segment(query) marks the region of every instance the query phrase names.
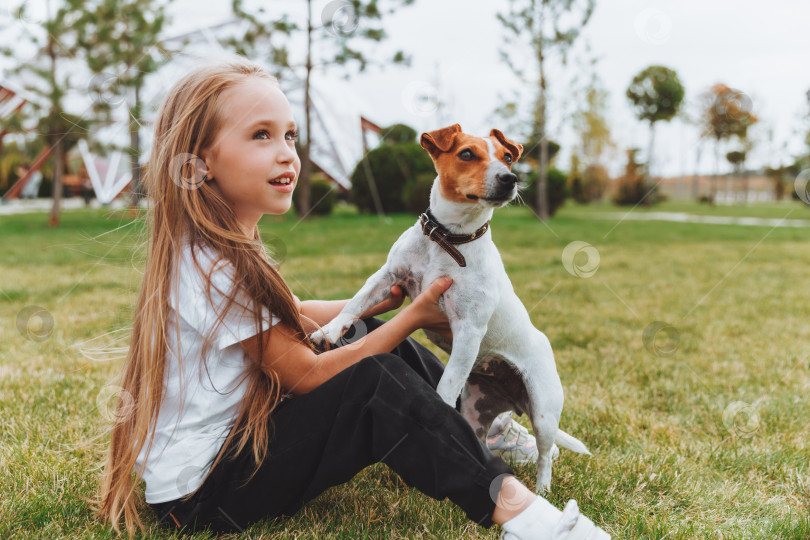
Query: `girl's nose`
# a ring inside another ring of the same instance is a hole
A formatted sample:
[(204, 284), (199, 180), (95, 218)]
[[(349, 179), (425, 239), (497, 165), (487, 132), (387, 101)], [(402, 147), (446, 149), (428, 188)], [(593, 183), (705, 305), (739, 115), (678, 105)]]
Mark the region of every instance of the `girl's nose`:
[(297, 153), (294, 147), (290, 145), (285, 142), (281, 150), (278, 155), (278, 161), (282, 163), (289, 163), (295, 160), (297, 156)]

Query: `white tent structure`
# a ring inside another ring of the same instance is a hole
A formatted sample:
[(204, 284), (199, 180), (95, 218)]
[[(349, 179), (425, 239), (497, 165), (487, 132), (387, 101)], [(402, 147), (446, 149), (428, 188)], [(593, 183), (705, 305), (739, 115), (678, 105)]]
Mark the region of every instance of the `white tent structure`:
[[(42, 179), (39, 169), (51, 153), (51, 147), (46, 147), (35, 159), (28, 172), (6, 191), (2, 199), (4, 203), (20, 196), (31, 197), (36, 196)], [(27, 102), (34, 103), (39, 103), (39, 99), (34, 95), (20, 87), (12, 81), (0, 79), (0, 122), (10, 118), (13, 114), (21, 110)], [(8, 134), (8, 130), (0, 129), (0, 150), (1, 152), (3, 138)], [(36, 130), (36, 125), (23, 126), (25, 131), (32, 131)]]
[(22, 89), (17, 87), (11, 81), (0, 80), (0, 119), (8, 118), (15, 112), (22, 108), (25, 103), (31, 98), (27, 92)]
[[(310, 151), (310, 158), (314, 166), (340, 187), (347, 190), (351, 188), (351, 174), (367, 149), (378, 145), (380, 128), (366, 117), (367, 109), (348, 83), (336, 77), (318, 72), (311, 77), (310, 86), (312, 145)], [(223, 49), (217, 41), (233, 34), (240, 24), (239, 19), (230, 19), (220, 24), (183, 34), (168, 41), (185, 42), (182, 52), (153, 79), (159, 82), (162, 89), (167, 88), (166, 81), (175, 80), (202, 62), (231, 57), (232, 53)], [(304, 134), (305, 127), (304, 88), (304, 79), (288, 72), (288, 76), (278, 81), (290, 103), (299, 133)], [(256, 61), (272, 73), (272, 66)]]
[[(351, 188), (351, 174), (367, 148), (378, 146), (380, 128), (364, 116), (366, 107), (345, 81), (318, 71), (313, 74), (310, 86), (312, 143), (310, 157), (315, 170), (319, 170), (339, 187), (346, 190)], [(230, 16), (226, 20), (214, 25), (183, 32), (165, 41), (173, 45), (181, 45), (181, 51), (173, 56), (170, 62), (149, 78), (142, 92), (145, 121), (141, 134), (142, 151), (141, 165), (147, 161), (151, 152), (154, 116), (160, 103), (171, 84), (189, 71), (203, 63), (234, 56), (220, 45), (217, 40), (240, 34), (241, 20)], [(105, 159), (91, 154), (84, 141), (79, 150), (99, 201), (110, 202), (128, 185), (129, 162), (116, 153)], [(300, 134), (305, 130), (304, 81), (302, 77), (287, 70), (288, 75), (278, 82), (289, 99)], [(127, 126), (129, 118), (126, 104), (122, 103), (116, 112), (118, 123), (96, 131), (90, 136), (101, 143), (115, 142), (121, 146), (127, 146), (129, 142)], [(0, 88), (0, 114), (20, 107), (20, 94)], [(86, 110), (87, 104), (73, 103), (72, 109)], [(46, 159), (45, 155), (37, 160), (36, 166)], [(264, 64), (267, 71), (273, 72), (272, 66)], [(18, 188), (11, 196), (17, 196)]]
[[(364, 117), (361, 105), (349, 86), (341, 81), (330, 80), (328, 83), (312, 82), (310, 88), (312, 141), (310, 154), (313, 164), (327, 176), (344, 189), (351, 189), (351, 175), (356, 165), (362, 158), (367, 148), (375, 146), (380, 142), (376, 136), (369, 136), (369, 132), (379, 134), (380, 128)], [(305, 122), (304, 97), (304, 84), (300, 81), (286, 83), (282, 82), (282, 87), (290, 102), (296, 122), (302, 132)]]

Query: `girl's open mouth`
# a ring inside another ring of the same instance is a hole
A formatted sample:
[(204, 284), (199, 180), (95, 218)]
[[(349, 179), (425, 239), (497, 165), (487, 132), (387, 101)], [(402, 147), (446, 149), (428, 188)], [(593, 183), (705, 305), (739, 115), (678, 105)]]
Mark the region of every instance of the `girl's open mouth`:
[(282, 192), (290, 192), (294, 190), (295, 180), (285, 175), (268, 182), (268, 184), (275, 189)]

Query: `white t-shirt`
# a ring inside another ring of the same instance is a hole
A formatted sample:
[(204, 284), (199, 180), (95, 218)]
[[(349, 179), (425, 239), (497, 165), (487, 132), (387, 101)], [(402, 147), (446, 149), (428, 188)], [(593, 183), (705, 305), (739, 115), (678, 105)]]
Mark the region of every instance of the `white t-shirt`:
[[(212, 338), (212, 347), (206, 358), (207, 371), (201, 360), (203, 339), (215, 326), (218, 315), (226, 305), (226, 297), (218, 293), (214, 285), (227, 294), (233, 289), (233, 265), (210, 248), (200, 247), (194, 250), (205, 274), (196, 269), (188, 242), (183, 242), (176, 261), (179, 266), (178, 287), (171, 287), (167, 324), (167, 349), (164, 393), (156, 424), (153, 446), (145, 463), (146, 444), (136, 460), (136, 470), (146, 483), (146, 503), (160, 503), (180, 498), (200, 486), (238, 414), (246, 383), (242, 377), (250, 359), (238, 343), (257, 334), (251, 312), (242, 306), (252, 305), (241, 291)], [(263, 306), (263, 331), (280, 320)], [(204, 277), (213, 264), (211, 295), (213, 305), (207, 300)], [(179, 352), (177, 346), (175, 321), (179, 322)]]

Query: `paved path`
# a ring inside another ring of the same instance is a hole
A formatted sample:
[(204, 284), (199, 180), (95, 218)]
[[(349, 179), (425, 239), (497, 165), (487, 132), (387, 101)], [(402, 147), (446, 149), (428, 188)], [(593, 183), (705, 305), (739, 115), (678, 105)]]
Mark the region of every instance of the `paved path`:
[(810, 220), (796, 219), (768, 218), (744, 217), (716, 216), (700, 215), (675, 212), (631, 212), (626, 213), (610, 212), (612, 213), (575, 214), (576, 217), (621, 221), (633, 220), (638, 221), (664, 221), (690, 223), (700, 223), (749, 226), (786, 227), (801, 228), (810, 227)]
[[(50, 212), (53, 205), (52, 199), (48, 198), (38, 198), (36, 199), (16, 199), (6, 202), (0, 204), (0, 216), (7, 215), (25, 213)], [(66, 211), (85, 208), (85, 201), (80, 197), (72, 197), (61, 200), (61, 210)], [(127, 206), (128, 200), (120, 199), (116, 199), (104, 208), (113, 209), (121, 209)], [(92, 199), (90, 203), (90, 208), (102, 208), (101, 203), (96, 199)], [(141, 201), (142, 206), (145, 201)]]

